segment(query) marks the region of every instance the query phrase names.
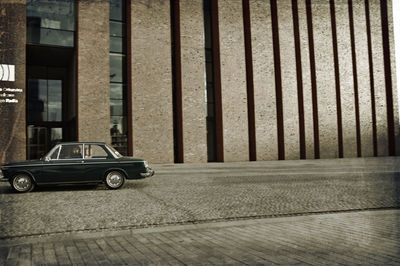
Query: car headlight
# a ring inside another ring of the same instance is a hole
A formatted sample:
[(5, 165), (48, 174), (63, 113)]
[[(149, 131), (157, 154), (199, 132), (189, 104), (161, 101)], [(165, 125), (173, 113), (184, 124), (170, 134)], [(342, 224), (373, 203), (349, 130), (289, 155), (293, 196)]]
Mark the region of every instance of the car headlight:
[(144, 165), (146, 169), (148, 166), (149, 166), (147, 161), (144, 161)]

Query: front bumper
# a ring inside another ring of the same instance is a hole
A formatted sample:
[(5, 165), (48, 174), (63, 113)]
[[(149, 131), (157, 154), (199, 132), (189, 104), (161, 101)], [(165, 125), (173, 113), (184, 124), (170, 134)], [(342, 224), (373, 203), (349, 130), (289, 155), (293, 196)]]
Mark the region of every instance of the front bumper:
[(153, 170), (149, 167), (148, 168), (147, 166), (146, 171), (145, 173), (140, 173), (140, 175), (143, 179), (144, 178), (150, 177), (154, 175), (155, 171)]

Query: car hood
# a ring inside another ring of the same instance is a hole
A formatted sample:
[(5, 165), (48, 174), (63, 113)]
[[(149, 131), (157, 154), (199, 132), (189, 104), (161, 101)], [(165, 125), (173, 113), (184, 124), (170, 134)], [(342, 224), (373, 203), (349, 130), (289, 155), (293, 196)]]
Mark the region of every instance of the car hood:
[(1, 167), (20, 167), (24, 166), (33, 165), (43, 164), (43, 161), (41, 160), (30, 160), (28, 161), (14, 162), (1, 165)]

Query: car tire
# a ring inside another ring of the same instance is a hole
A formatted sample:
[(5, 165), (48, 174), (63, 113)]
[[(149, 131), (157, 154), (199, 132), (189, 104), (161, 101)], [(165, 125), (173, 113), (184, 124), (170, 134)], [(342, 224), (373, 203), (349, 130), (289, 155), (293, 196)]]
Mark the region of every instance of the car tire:
[(125, 175), (119, 171), (111, 171), (109, 172), (108, 172), (105, 178), (105, 183), (108, 189), (118, 189), (123, 186), (123, 185), (125, 181)]
[(12, 178), (11, 183), (11, 185), (14, 191), (22, 193), (31, 191), (34, 189), (35, 185), (32, 178), (28, 174), (22, 173), (18, 174), (17, 174)]

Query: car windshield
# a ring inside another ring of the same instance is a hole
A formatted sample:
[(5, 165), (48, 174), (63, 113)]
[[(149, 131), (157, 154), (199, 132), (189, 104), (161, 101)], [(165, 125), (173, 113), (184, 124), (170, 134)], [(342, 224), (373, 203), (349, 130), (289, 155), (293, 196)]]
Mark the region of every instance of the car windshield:
[(50, 149), (50, 151), (39, 159), (41, 160), (45, 160), (46, 158), (50, 158), (54, 159), (54, 156), (58, 157), (56, 156), (58, 156), (58, 152), (60, 147), (59, 145), (55, 150), (54, 147)]
[(120, 158), (124, 156), (122, 155), (114, 148), (112, 146), (106, 145), (109, 150), (118, 158)]

